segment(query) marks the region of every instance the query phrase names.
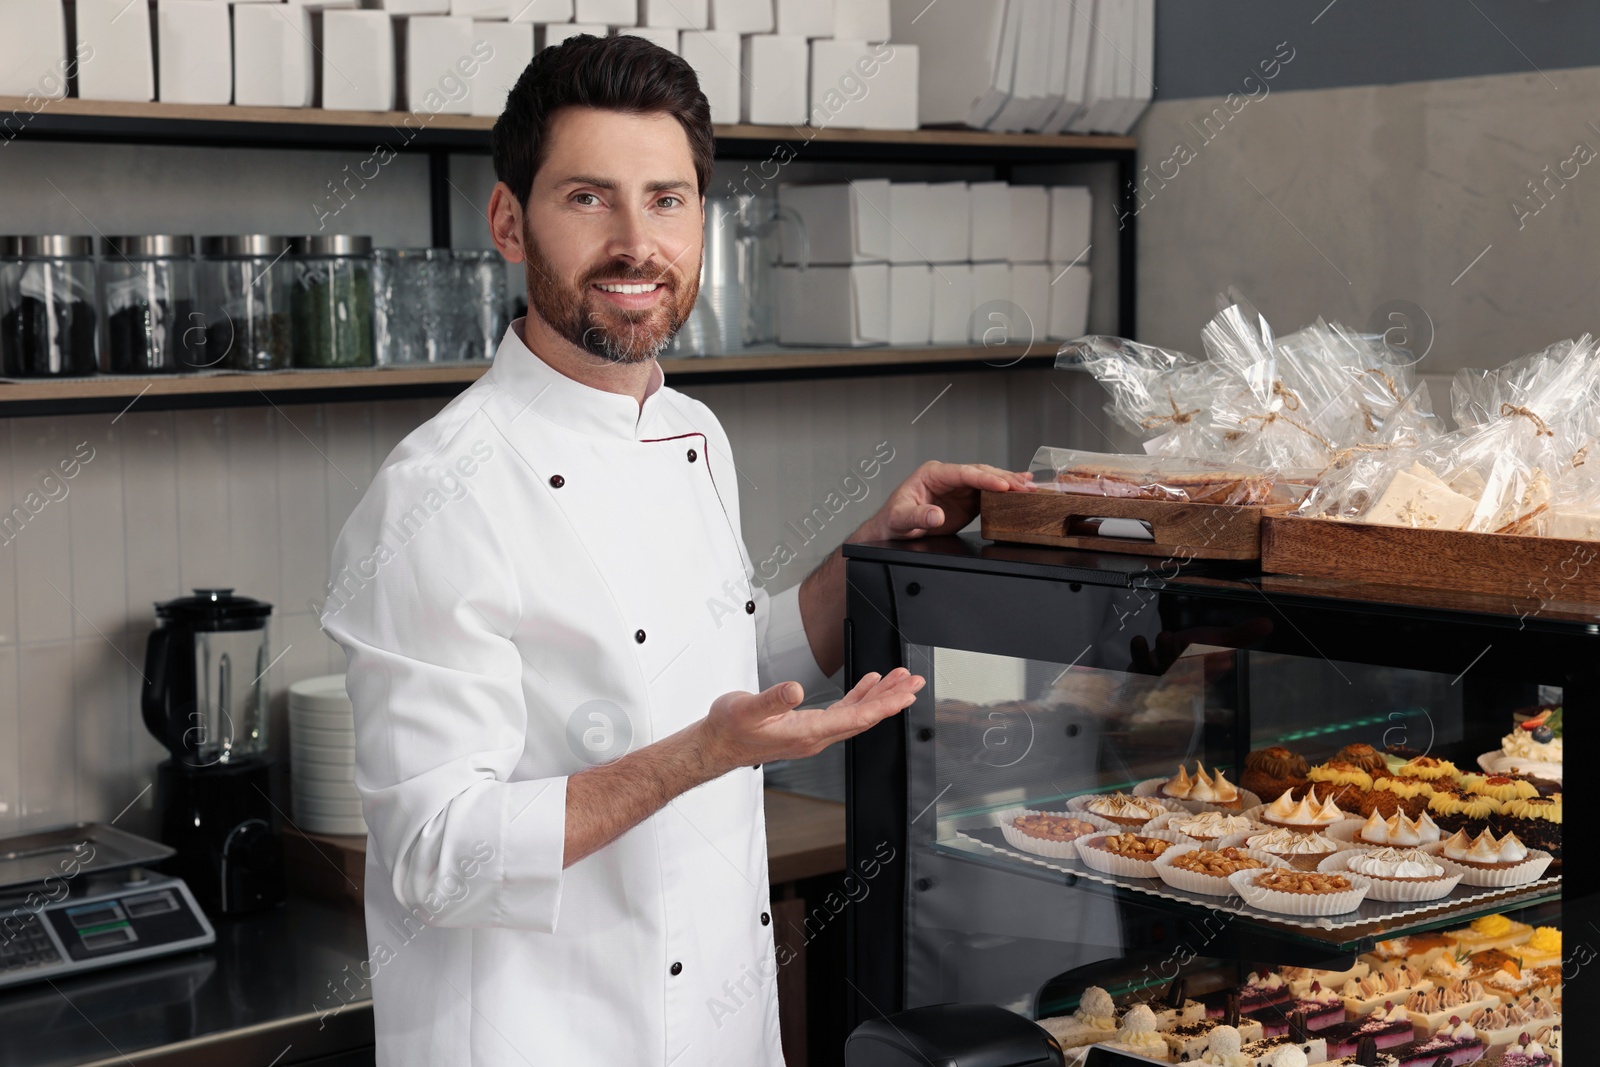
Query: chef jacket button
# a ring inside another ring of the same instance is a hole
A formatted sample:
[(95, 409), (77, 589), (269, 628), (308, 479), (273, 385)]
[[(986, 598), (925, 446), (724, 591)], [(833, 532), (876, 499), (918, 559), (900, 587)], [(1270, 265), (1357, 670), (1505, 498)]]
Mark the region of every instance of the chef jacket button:
[(771, 920), (768, 912), (762, 912), (760, 916), (760, 921), (763, 926), (769, 925)]
[(696, 462), (697, 458), (697, 451), (691, 447), (687, 452), (687, 458), (690, 463)]
[(748, 614), (754, 614), (756, 609), (753, 599), (746, 602), (745, 609)]
[(634, 637), (637, 643), (644, 643), (646, 639), (646, 632), (642, 629), (638, 629), (635, 634)]
[(563, 476), (558, 474), (550, 476), (549, 480), (549, 484), (554, 488), (558, 489), (564, 486), (565, 480)]
[(676, 976), (682, 973), (683, 967), (681, 962), (673, 962), (670, 968), (671, 975)]

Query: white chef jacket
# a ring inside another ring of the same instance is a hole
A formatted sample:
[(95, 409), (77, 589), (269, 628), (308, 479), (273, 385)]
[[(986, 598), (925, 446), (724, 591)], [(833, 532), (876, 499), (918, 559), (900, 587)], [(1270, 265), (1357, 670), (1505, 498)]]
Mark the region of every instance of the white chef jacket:
[(389, 1067), (781, 1065), (760, 769), (742, 768), (684, 794), (604, 848), (562, 870), (567, 777), (595, 762), (657, 741), (702, 718), (717, 695), (798, 679), (811, 694), (827, 684), (802, 630), (797, 586), (771, 598), (757, 586), (740, 531), (737, 478), (726, 433), (707, 406), (665, 386), (657, 364), (646, 400), (594, 389), (559, 373), (525, 347), (518, 319), (507, 332), (487, 373), (393, 450), (337, 539), (323, 628), (345, 648), (356, 735), (356, 782), (369, 831), (365, 902), (379, 1065)]

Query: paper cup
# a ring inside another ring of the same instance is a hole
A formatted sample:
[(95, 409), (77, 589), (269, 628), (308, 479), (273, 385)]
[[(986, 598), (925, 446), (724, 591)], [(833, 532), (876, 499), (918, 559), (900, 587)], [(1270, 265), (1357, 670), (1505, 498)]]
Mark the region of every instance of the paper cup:
[(1216, 811), (1233, 814), (1238, 814), (1249, 808), (1260, 806), (1262, 802), (1259, 796), (1248, 790), (1238, 787), (1239, 801), (1237, 805), (1228, 806), (1205, 801), (1192, 800), (1167, 796), (1160, 791), (1170, 778), (1156, 778), (1143, 781), (1134, 787), (1133, 795), (1141, 797), (1153, 797), (1173, 805), (1178, 805), (1192, 812)]
[(1352, 874), (1367, 878), (1371, 884), (1368, 895), (1371, 899), (1388, 902), (1403, 902), (1436, 900), (1449, 894), (1461, 880), (1460, 874), (1448, 872), (1439, 878), (1411, 880), (1386, 878), (1352, 871), (1348, 865), (1351, 858), (1366, 854), (1369, 849), (1355, 848), (1339, 852), (1321, 861), (1316, 870), (1326, 873)]
[(1019, 850), (1047, 857), (1062, 859), (1072, 859), (1078, 856), (1076, 841), (1059, 841), (1031, 836), (1013, 825), (1013, 820), (1020, 816), (1046, 814), (1075, 818), (1091, 824), (1099, 832), (1116, 831), (1114, 825), (1089, 813), (1083, 812), (1048, 812), (1032, 809), (1017, 808), (998, 813), (999, 826), (1008, 844)]
[[(1171, 861), (1182, 854), (1214, 847), (1209, 845), (1191, 844), (1176, 846), (1168, 850), (1153, 862), (1157, 877), (1174, 888), (1203, 895), (1218, 896), (1233, 896), (1235, 892), (1227, 877), (1207, 875), (1171, 866)], [(1287, 865), (1283, 861), (1269, 854), (1253, 850), (1242, 850), (1243, 854), (1264, 863), (1269, 867), (1282, 867)]]
[(292, 743), (305, 747), (353, 749), (355, 744), (354, 730), (328, 730), (291, 726), (290, 734)]
[(1344, 874), (1353, 887), (1349, 890), (1316, 894), (1294, 894), (1255, 886), (1252, 880), (1264, 872), (1254, 870), (1235, 872), (1229, 879), (1234, 891), (1254, 907), (1279, 913), (1306, 916), (1322, 916), (1341, 915), (1356, 910), (1369, 891), (1370, 881), (1363, 876), (1353, 873)]
[[(1171, 824), (1192, 818), (1201, 813), (1186, 811), (1182, 812), (1172, 812), (1156, 817), (1146, 824), (1149, 829), (1170, 829), (1190, 839), (1215, 848), (1217, 843), (1229, 836), (1237, 836), (1237, 834), (1229, 835), (1225, 834), (1215, 838), (1203, 838), (1174, 828)], [(1247, 833), (1259, 833), (1265, 828), (1256, 823), (1254, 828)], [(1219, 814), (1233, 815), (1238, 813), (1228, 812), (1219, 812)]]
[(1443, 853), (1443, 841), (1426, 846), (1424, 850), (1437, 858), (1447, 871), (1460, 874), (1460, 879), (1463, 884), (1476, 887), (1511, 887), (1535, 881), (1542, 876), (1553, 861), (1551, 854), (1542, 850), (1530, 849), (1528, 859), (1520, 864), (1509, 867), (1488, 869), (1469, 866), (1454, 861)]
[(308, 728), (322, 730), (353, 732), (353, 714), (349, 711), (327, 711), (312, 709), (304, 709), (290, 705), (288, 712), (288, 719), (291, 730)]
[(325, 799), (344, 800), (359, 799), (359, 793), (349, 776), (339, 780), (327, 781), (314, 778), (306, 778), (299, 774), (294, 774), (292, 782), (292, 793), (297, 796)]
[[(1112, 853), (1095, 845), (1104, 840), (1107, 834), (1096, 834), (1078, 840), (1078, 858), (1092, 869), (1104, 873), (1133, 878), (1157, 878), (1154, 861), (1139, 861)], [(1193, 844), (1192, 840), (1170, 831), (1126, 831), (1119, 828), (1115, 833), (1134, 832), (1140, 836), (1161, 839), (1177, 844)]]
[[(1130, 825), (1088, 810), (1088, 804), (1109, 795), (1106, 794), (1084, 794), (1070, 799), (1067, 804), (1070, 813), (1075, 815), (1080, 812), (1095, 815), (1120, 829), (1132, 831), (1148, 824), (1148, 821), (1135, 825)], [(1161, 805), (1164, 813), (1185, 810), (1176, 802), (1158, 798), (1141, 798), (1151, 800)]]

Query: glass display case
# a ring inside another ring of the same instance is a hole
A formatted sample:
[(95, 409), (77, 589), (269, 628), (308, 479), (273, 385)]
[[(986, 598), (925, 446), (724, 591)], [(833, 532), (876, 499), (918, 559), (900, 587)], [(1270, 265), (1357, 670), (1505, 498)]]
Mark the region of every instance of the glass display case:
[[(1250, 972), (1291, 966), (1345, 971), (1363, 954), (1400, 935), (1459, 928), (1483, 916), (1503, 914), (1530, 927), (1562, 926), (1559, 834), (1524, 833), (1553, 852), (1540, 876), (1497, 887), (1459, 884), (1437, 900), (1365, 901), (1352, 912), (1306, 917), (1252, 906), (1238, 895), (1188, 893), (1158, 878), (1124, 877), (1013, 838), (1006, 827), (1023, 811), (1084, 814), (1086, 797), (1147, 794), (1175, 809), (1204, 810), (1212, 805), (1173, 803), (1162, 782), (1219, 772), (1242, 793), (1218, 792), (1221, 809), (1257, 818), (1287, 789), (1294, 801), (1323, 778), (1319, 801), (1342, 803), (1343, 841), (1356, 848), (1361, 818), (1427, 813), (1431, 789), (1386, 793), (1324, 769), (1337, 756), (1369, 761), (1372, 783), (1417, 757), (1450, 761), (1461, 775), (1482, 771), (1527, 717), (1559, 705), (1563, 721), (1592, 720), (1600, 692), (1600, 614), (1594, 607), (1268, 576), (1231, 563), (1182, 563), (1106, 553), (996, 544), (961, 535), (910, 542), (847, 545), (846, 675), (904, 666), (928, 679), (913, 706), (848, 743), (849, 871), (863, 886), (847, 909), (852, 1025), (895, 1012), (950, 1002), (995, 1004), (1036, 1019), (1072, 1012), (1086, 986), (1099, 985), (1123, 999), (1163, 996), (1174, 978), (1184, 977), (1190, 997), (1240, 984)], [(1446, 839), (1456, 829), (1483, 830), (1445, 805), (1431, 812)], [(1527, 777), (1542, 799), (1561, 805), (1559, 780)], [(1305, 761), (1286, 771), (1273, 747)]]

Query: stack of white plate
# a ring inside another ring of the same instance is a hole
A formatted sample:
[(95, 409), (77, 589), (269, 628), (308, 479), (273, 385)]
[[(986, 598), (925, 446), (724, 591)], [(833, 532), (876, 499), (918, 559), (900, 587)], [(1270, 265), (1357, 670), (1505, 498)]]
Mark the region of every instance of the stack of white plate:
[(367, 831), (354, 781), (355, 757), (352, 704), (346, 692), (344, 674), (308, 678), (289, 686), (288, 706), (294, 819), (301, 830), (318, 833), (366, 835)]

